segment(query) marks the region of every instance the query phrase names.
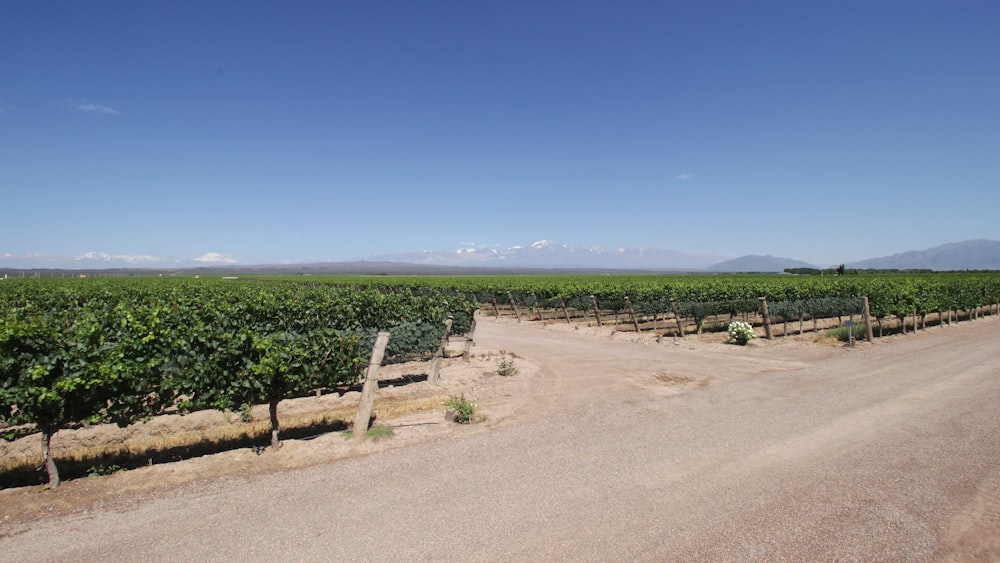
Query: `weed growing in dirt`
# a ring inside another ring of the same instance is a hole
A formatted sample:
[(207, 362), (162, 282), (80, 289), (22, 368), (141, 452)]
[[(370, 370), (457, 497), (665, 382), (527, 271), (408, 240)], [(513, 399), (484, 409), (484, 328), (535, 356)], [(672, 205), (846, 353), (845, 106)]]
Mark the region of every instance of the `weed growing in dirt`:
[(242, 422), (248, 423), (253, 421), (252, 405), (248, 403), (244, 403), (240, 409), (240, 417)]
[(94, 477), (110, 475), (122, 470), (124, 469), (119, 465), (111, 464), (113, 465), (107, 465), (99, 464), (89, 468), (87, 471), (87, 477)]
[(498, 375), (506, 377), (516, 375), (518, 370), (512, 357), (508, 357), (505, 352), (501, 351), (501, 356), (497, 363), (497, 368), (496, 372)]
[(445, 406), (455, 411), (454, 421), (458, 423), (465, 424), (471, 423), (475, 414), (476, 404), (466, 399), (463, 393), (460, 397), (452, 396), (446, 401)]
[(835, 339), (842, 342), (848, 342), (853, 330), (853, 339), (856, 341), (865, 339), (867, 334), (865, 324), (861, 323), (857, 323), (850, 327), (842, 326), (837, 327), (827, 330), (826, 334)]
[[(391, 427), (383, 425), (376, 425), (369, 429), (365, 434), (365, 438), (373, 441), (377, 441), (386, 438), (394, 437), (394, 431)], [(341, 433), (344, 440), (348, 441), (352, 439), (355, 434), (351, 431), (345, 431)]]
[(383, 425), (377, 425), (370, 428), (366, 434), (366, 438), (376, 441), (394, 436), (394, 431), (391, 427)]

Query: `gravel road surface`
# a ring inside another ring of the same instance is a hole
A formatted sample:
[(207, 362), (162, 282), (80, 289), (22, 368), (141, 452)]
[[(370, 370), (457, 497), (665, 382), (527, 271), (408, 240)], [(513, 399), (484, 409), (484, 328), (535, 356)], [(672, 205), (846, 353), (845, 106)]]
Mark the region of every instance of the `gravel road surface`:
[(642, 343), (484, 319), (478, 329), (479, 346), (510, 351), (539, 366), (529, 400), (496, 424), (464, 427), (424, 442), (356, 458), (275, 474), (228, 477), (198, 488), (185, 488), (119, 511), (100, 511), (35, 521), (0, 538), (0, 560), (340, 561), (693, 560), (764, 561), (846, 560), (857, 561), (1000, 561), (1000, 320), (991, 318), (849, 349), (796, 344), (692, 350), (683, 342)]

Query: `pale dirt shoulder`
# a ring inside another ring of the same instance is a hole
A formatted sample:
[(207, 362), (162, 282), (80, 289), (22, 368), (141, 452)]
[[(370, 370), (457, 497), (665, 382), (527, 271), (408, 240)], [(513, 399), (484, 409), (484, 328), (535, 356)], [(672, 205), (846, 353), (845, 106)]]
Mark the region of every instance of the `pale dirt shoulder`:
[[(838, 343), (818, 342), (815, 335), (796, 336), (768, 341), (759, 338), (744, 348), (725, 344), (725, 333), (709, 333), (681, 338), (657, 338), (651, 335), (619, 332), (608, 328), (558, 324), (520, 323), (505, 319), (481, 320), (472, 359), (451, 358), (444, 361), (438, 386), (419, 381), (426, 373), (426, 362), (383, 367), (382, 379), (397, 380), (398, 384), (378, 390), (375, 407), (376, 423), (391, 427), (393, 436), (376, 440), (347, 439), (344, 432), (330, 432), (303, 439), (286, 439), (279, 451), (243, 448), (96, 477), (79, 478), (64, 482), (56, 492), (40, 486), (0, 489), (0, 536), (10, 532), (14, 525), (48, 517), (92, 511), (124, 509), (146, 499), (196, 490), (219, 480), (233, 480), (330, 462), (449, 437), (457, 433), (482, 432), (497, 424), (516, 424), (520, 416), (530, 416), (533, 410), (550, 409), (553, 402), (564, 403), (593, 399), (595, 393), (643, 393), (654, 396), (679, 394), (726, 380), (772, 371), (797, 369), (843, 354), (868, 354), (903, 337), (890, 337), (848, 350)], [(159, 441), (196, 441), (199, 434), (267, 432), (266, 407), (257, 406), (252, 425), (241, 423), (239, 413), (204, 412), (164, 416), (123, 429), (107, 425), (59, 432), (54, 442), (56, 452), (116, 445), (147, 444)], [(279, 413), (286, 427), (293, 420), (352, 420), (359, 393), (352, 392), (282, 401)], [(446, 422), (443, 403), (450, 396), (464, 395), (478, 404), (483, 422), (469, 427)], [(591, 358), (605, 356), (610, 366), (576, 365), (572, 356), (554, 359), (545, 356), (545, 341), (548, 337), (570, 342)], [(0, 443), (0, 453), (5, 458), (39, 455), (36, 435), (11, 443)], [(513, 356), (519, 372), (514, 378), (496, 375), (497, 361), (503, 351)], [(931, 329), (912, 338), (950, 339), (958, 335), (952, 328)], [(666, 352), (670, 361), (651, 360), (645, 349), (659, 358)], [(540, 368), (541, 363), (559, 367)], [(580, 377), (566, 378), (571, 371)]]
[[(48, 517), (108, 509), (122, 509), (149, 498), (198, 488), (219, 480), (239, 479), (365, 455), (457, 433), (486, 430), (519, 406), (515, 397), (525, 397), (536, 367), (527, 360), (517, 358), (518, 377), (501, 377), (496, 374), (499, 351), (478, 347), (470, 361), (450, 357), (443, 361), (437, 386), (426, 383), (428, 361), (385, 366), (381, 371), (382, 387), (376, 392), (375, 425), (391, 427), (391, 437), (353, 439), (348, 431), (321, 431), (316, 435), (284, 440), (280, 449), (244, 447), (167, 463), (159, 463), (106, 475), (65, 480), (55, 492), (43, 485), (0, 489), (0, 536), (7, 534), (13, 525)], [(60, 431), (52, 441), (56, 456), (109, 450), (130, 451), (167, 448), (197, 443), (200, 437), (223, 439), (246, 434), (267, 437), (270, 429), (266, 404), (253, 407), (253, 422), (245, 423), (238, 412), (201, 411), (183, 415), (165, 415), (124, 428), (106, 425)], [(311, 424), (346, 427), (356, 411), (360, 392), (352, 390), (341, 395), (335, 393), (285, 400), (279, 404), (279, 416), (284, 428)], [(445, 420), (445, 400), (462, 395), (479, 403), (490, 402), (475, 426), (460, 426)], [(40, 440), (33, 434), (12, 442), (0, 442), (0, 457), (4, 464), (21, 463), (24, 459), (41, 466)]]

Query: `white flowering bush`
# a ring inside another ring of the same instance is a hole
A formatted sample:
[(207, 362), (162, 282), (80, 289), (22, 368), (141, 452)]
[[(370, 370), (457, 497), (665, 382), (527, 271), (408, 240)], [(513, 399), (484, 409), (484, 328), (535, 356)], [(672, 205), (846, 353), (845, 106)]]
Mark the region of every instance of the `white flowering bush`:
[(756, 336), (751, 325), (748, 323), (740, 321), (734, 321), (728, 326), (729, 342), (740, 345), (745, 345)]

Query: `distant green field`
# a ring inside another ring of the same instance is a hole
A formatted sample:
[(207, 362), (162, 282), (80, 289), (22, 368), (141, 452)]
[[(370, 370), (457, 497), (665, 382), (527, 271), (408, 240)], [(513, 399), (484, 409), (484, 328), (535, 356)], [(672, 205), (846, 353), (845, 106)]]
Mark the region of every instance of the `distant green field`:
[(647, 302), (662, 306), (672, 300), (682, 303), (753, 302), (762, 297), (773, 303), (835, 298), (870, 298), (871, 314), (877, 319), (916, 313), (920, 315), (945, 310), (967, 310), (1000, 303), (1000, 272), (979, 273), (946, 273), (809, 276), (763, 274), (679, 275), (564, 275), (526, 276), (331, 276), (296, 278), (311, 283), (460, 293), (474, 297), (483, 305), (498, 295), (503, 300), (509, 291), (519, 303), (549, 303), (553, 300), (576, 301), (594, 295), (603, 308), (618, 309), (627, 295), (634, 307), (643, 308)]

